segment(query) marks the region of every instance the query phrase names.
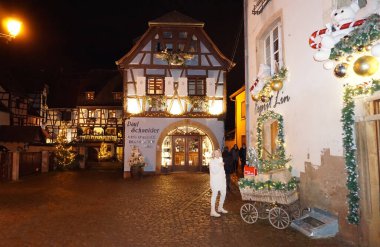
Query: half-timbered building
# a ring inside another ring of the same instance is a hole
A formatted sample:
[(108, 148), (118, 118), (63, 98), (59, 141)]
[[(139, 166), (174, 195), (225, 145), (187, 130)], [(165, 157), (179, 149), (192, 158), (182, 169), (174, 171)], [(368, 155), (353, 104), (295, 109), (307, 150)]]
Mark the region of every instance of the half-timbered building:
[(193, 19), (178, 12), (174, 11), (148, 23), (148, 29), (140, 38), (128, 53), (120, 59), (116, 63), (123, 76), (125, 129), (124, 174), (128, 176), (130, 169), (127, 161), (131, 153), (131, 149), (134, 145), (139, 148), (146, 161), (145, 171), (160, 172), (164, 169), (171, 171), (198, 171), (207, 166), (211, 151), (222, 146), (224, 133), (224, 119), (226, 108), (226, 73), (235, 65), (223, 55), (204, 30), (204, 23)]
[(87, 74), (74, 79), (76, 82), (76, 88), (77, 96), (71, 107), (54, 107), (47, 109), (46, 126), (51, 138), (49, 142), (55, 142), (58, 135), (61, 131), (66, 131), (67, 142), (75, 142), (87, 149), (88, 161), (97, 161), (101, 144), (104, 143), (111, 155), (109, 156), (122, 160), (123, 148), (122, 94), (122, 81), (119, 71), (115, 70), (92, 70)]

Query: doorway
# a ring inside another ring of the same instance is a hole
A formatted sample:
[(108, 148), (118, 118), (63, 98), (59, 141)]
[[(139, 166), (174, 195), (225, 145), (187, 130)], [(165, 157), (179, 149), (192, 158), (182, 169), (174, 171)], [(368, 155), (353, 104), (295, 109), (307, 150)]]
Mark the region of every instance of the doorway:
[(173, 171), (196, 171), (200, 170), (201, 159), (201, 136), (173, 136), (173, 145), (174, 143), (173, 152)]

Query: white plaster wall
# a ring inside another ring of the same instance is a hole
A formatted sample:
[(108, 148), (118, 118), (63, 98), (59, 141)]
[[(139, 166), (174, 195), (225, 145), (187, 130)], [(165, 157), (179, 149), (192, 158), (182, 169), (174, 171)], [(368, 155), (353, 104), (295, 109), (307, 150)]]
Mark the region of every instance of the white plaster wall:
[[(156, 167), (156, 150), (160, 148), (157, 143), (158, 138), (160, 137), (161, 133), (165, 128), (171, 124), (176, 122), (185, 120), (185, 118), (130, 118), (125, 121), (125, 137), (124, 160), (124, 171), (129, 171), (130, 169), (128, 162), (129, 158), (131, 154), (131, 149), (133, 145), (138, 147), (141, 153), (145, 157), (145, 161), (148, 165), (143, 169), (146, 171), (155, 171)], [(198, 119), (192, 118), (191, 121), (200, 123), (208, 127), (213, 133), (217, 139), (221, 148), (223, 145), (224, 129), (224, 125), (223, 121), (219, 121), (215, 118), (211, 119)], [(143, 129), (149, 129), (153, 133), (142, 133), (132, 132), (133, 127)]]
[[(246, 50), (248, 57), (246, 68), (248, 72), (248, 79), (247, 83), (251, 84), (256, 78), (258, 63), (256, 56), (257, 48), (256, 37), (268, 23), (274, 20), (273, 16), (280, 13), (282, 24), (283, 50), (284, 62), (290, 73), (289, 81), (285, 83), (281, 93), (290, 97), (290, 101), (275, 108), (269, 109), (284, 115), (284, 129), (286, 145), (286, 153), (292, 157), (293, 174), (299, 176), (300, 171), (304, 171), (304, 162), (309, 161), (315, 165), (321, 165), (320, 157), (322, 150), (329, 147), (332, 155), (343, 156), (342, 141), (342, 131), (340, 119), (342, 106), (343, 82), (335, 78), (332, 71), (323, 69), (323, 64), (313, 60), (313, 54), (317, 51), (309, 47), (308, 40), (311, 33), (324, 28), (326, 23), (323, 19), (333, 6), (333, 1), (319, 0), (311, 1), (293, 0), (291, 1), (271, 1), (264, 10), (262, 14), (257, 16), (251, 14), (254, 1), (248, 1), (247, 16), (247, 45)], [(259, 115), (255, 111), (255, 103), (249, 95), (249, 118), (250, 126), (247, 126), (247, 131), (251, 132), (250, 145), (254, 145), (256, 141), (256, 120)]]

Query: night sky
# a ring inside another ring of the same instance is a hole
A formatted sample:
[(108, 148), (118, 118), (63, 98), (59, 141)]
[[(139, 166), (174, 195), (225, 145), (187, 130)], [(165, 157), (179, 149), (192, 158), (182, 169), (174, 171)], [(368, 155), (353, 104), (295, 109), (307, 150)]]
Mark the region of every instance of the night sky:
[[(119, 59), (131, 49), (133, 42), (147, 30), (149, 21), (157, 18), (172, 10), (176, 10), (195, 19), (205, 22), (205, 30), (219, 48), (228, 58), (232, 59), (233, 53), (237, 38), (239, 39), (234, 60), (237, 64), (233, 70), (228, 74), (227, 83), (227, 94), (230, 95), (244, 84), (244, 74), (243, 7), (243, 0), (151, 0), (125, 1), (49, 0), (42, 1), (34, 0), (0, 1), (0, 17), (15, 16), (22, 19), (24, 26), (24, 32), (13, 41), (7, 44), (1, 40), (0, 49), (1, 54), (0, 62), (2, 73), (5, 69), (12, 74), (44, 74), (48, 84), (54, 84), (58, 75), (63, 73), (82, 72), (92, 69), (116, 69), (115, 61)], [(229, 101), (226, 124), (226, 131), (234, 128), (234, 122), (227, 119), (234, 119), (234, 105)]]

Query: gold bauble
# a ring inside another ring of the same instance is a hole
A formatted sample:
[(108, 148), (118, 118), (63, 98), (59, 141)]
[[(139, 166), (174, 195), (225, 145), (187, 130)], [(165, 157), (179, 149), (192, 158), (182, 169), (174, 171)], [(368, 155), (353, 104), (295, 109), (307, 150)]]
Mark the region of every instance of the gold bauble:
[(342, 78), (346, 76), (347, 72), (348, 64), (346, 63), (340, 63), (342, 64), (338, 64), (335, 68), (334, 71), (334, 75), (339, 78)]
[(272, 82), (271, 80), (270, 86), (273, 91), (278, 91), (282, 89), (283, 85), (283, 81), (279, 80), (273, 80)]
[(353, 66), (353, 69), (355, 73), (361, 76), (370, 76), (374, 74), (378, 71), (379, 65), (379, 63), (375, 56), (363, 56), (358, 59), (355, 62)]
[(253, 96), (251, 95), (252, 100), (256, 102), (260, 100), (260, 95), (258, 94), (254, 95)]

